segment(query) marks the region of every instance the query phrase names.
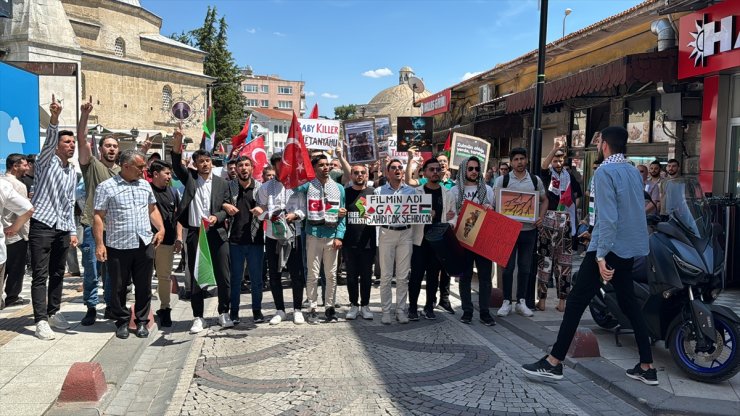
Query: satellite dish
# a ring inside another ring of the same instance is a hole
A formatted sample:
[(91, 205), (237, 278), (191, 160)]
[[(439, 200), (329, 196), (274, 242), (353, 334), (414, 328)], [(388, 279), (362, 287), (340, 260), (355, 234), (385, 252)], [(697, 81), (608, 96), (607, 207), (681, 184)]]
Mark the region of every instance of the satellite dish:
[(409, 88), (410, 87), (414, 93), (421, 93), (425, 91), (425, 87), (423, 82), (420, 78), (411, 76), (408, 81)]

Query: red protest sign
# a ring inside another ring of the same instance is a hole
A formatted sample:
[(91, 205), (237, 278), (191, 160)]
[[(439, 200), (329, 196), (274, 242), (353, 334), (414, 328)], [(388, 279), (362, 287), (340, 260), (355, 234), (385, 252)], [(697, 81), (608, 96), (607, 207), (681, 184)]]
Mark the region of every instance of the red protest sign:
[(507, 264), (522, 227), (521, 223), (473, 202), (466, 200), (462, 206), (457, 221), (455, 233), (462, 247), (493, 261), (504, 268)]

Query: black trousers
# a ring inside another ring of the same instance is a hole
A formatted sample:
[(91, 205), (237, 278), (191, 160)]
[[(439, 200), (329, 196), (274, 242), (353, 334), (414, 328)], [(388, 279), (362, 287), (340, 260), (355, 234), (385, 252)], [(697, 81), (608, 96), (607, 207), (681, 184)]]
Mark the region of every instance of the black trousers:
[(442, 265), (437, 259), (434, 251), (427, 241), (423, 240), (421, 246), (413, 246), (409, 284), (409, 310), (416, 310), (421, 288), (421, 283), (426, 273), (426, 299), (425, 308), (433, 308), (436, 302), (436, 294), (439, 283), (439, 276)]
[[(351, 305), (358, 306), (365, 306), (369, 305), (370, 295), (372, 283), (372, 269), (375, 259), (375, 248), (361, 248), (343, 247), (343, 256), (346, 260), (345, 264), (346, 266), (347, 288)], [(358, 305), (358, 296), (361, 302)]]
[(5, 270), (6, 278), (5, 282), (6, 303), (10, 303), (17, 300), (22, 290), (28, 247), (28, 241), (22, 239), (14, 243), (7, 245), (7, 260), (5, 266)]
[(63, 285), (63, 279), (66, 263), (66, 254), (70, 244), (70, 232), (58, 230), (32, 218), (30, 224), (29, 243), (33, 273), (31, 291), (34, 314), (34, 321), (48, 320), (49, 316), (57, 313), (60, 309)]
[(489, 305), (492, 286), (492, 269), (493, 265), (492, 261), (469, 250), (464, 249), (464, 270), (463, 275), (460, 279), (460, 296), (464, 313), (472, 316), (474, 311), (471, 293), (471, 285), (474, 263), (477, 269), (479, 284), (479, 312), (481, 317), (485, 317), (490, 316)]
[(127, 289), (129, 284), (133, 283), (135, 290), (135, 297), (134, 312), (136, 322), (147, 324), (150, 310), (151, 298), (152, 275), (154, 267), (154, 247), (150, 244), (145, 244), (140, 241), (139, 247), (134, 249), (117, 249), (106, 246), (107, 254), (107, 269), (110, 279), (110, 287), (105, 290), (111, 290), (112, 295), (110, 299), (110, 313), (116, 318), (116, 326), (128, 322), (130, 315), (130, 310), (126, 305)]
[[(305, 285), (302, 238), (295, 238), (295, 244), (291, 250), (287, 261), (287, 265), (291, 280), (294, 311), (302, 308), (303, 295)], [(277, 240), (265, 236), (265, 241), (268, 263), (270, 288), (275, 304), (276, 311), (285, 311), (284, 297), (281, 279), (282, 269), (279, 264), (279, 256), (278, 252), (279, 246)]]
[[(503, 274), (503, 294), (504, 300), (517, 301), (521, 299), (525, 299), (527, 295), (527, 289), (530, 285), (532, 293), (534, 293), (534, 281), (531, 277), (534, 257), (533, 253), (535, 249), (537, 230), (521, 231)], [(513, 276), (515, 266), (518, 266), (517, 287), (516, 299), (512, 299)]]
[(449, 303), (450, 287), (451, 278), (444, 268), (440, 271), (439, 284), (439, 291), (440, 297), (439, 302), (440, 304), (445, 303)]
[[(217, 229), (211, 229), (206, 233), (217, 286), (218, 302), (218, 314), (229, 313), (230, 307), (230, 272), (229, 245), (220, 236)], [(187, 264), (191, 279), (191, 307), (193, 312), (193, 316), (202, 318), (204, 311), (204, 290), (197, 284), (197, 277), (194, 272), (198, 247), (198, 242), (199, 228), (188, 227), (186, 240), (188, 261)]]
[[(566, 301), (566, 307), (556, 342), (551, 351), (552, 356), (562, 361), (565, 357), (583, 314), (588, 305), (599, 289), (601, 279), (596, 258), (596, 251), (591, 251), (586, 253), (576, 280)], [(648, 331), (635, 296), (632, 276), (633, 258), (628, 259), (619, 257), (610, 252), (605, 258), (608, 265), (615, 270), (611, 283), (616, 292), (620, 308), (630, 320), (638, 347), (641, 363), (653, 363)]]

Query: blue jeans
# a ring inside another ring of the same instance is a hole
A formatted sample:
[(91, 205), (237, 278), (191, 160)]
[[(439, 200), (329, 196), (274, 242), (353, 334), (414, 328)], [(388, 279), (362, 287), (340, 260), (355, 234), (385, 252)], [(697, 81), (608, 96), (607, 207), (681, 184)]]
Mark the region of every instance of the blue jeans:
[[(82, 252), (82, 258), (84, 271), (83, 278), (83, 301), (86, 306), (93, 308), (99, 303), (98, 292), (98, 285), (99, 281), (98, 274), (98, 263), (95, 256), (96, 246), (94, 237), (92, 227), (83, 225), (83, 233), (82, 244), (79, 245)], [(104, 298), (106, 305), (110, 305), (111, 297), (109, 289), (108, 291), (110, 280), (106, 268), (103, 268), (104, 289)]]
[(240, 300), (240, 293), (241, 283), (244, 273), (244, 263), (246, 259), (250, 279), (251, 288), (252, 308), (253, 311), (261, 311), (261, 307), (263, 286), (263, 270), (264, 246), (254, 244), (244, 245), (230, 244), (230, 275), (231, 297), (231, 316), (234, 317), (238, 316)]

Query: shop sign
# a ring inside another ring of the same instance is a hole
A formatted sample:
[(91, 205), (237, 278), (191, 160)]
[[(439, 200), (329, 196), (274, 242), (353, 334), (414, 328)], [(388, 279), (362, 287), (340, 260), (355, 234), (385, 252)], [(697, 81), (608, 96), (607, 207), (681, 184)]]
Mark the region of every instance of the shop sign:
[(451, 89), (447, 89), (441, 92), (437, 93), (418, 101), (421, 103), (422, 116), (432, 116), (448, 112), (451, 98)]
[(740, 2), (734, 1), (726, 1), (687, 15), (681, 18), (679, 24), (679, 56), (678, 75), (680, 79), (714, 73), (733, 67), (740, 67)]

